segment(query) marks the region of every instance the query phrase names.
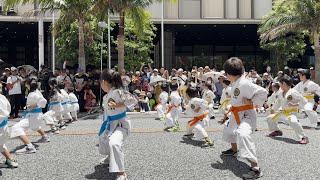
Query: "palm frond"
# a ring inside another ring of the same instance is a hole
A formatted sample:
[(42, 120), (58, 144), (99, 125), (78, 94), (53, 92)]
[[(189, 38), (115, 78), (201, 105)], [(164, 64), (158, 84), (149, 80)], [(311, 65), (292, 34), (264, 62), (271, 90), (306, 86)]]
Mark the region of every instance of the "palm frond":
[(300, 26), (294, 23), (292, 24), (286, 24), (278, 26), (260, 35), (261, 42), (264, 43), (268, 41), (268, 40), (272, 40), (278, 37), (285, 35), (286, 33), (293, 32), (299, 30), (301, 30), (301, 27), (298, 27)]

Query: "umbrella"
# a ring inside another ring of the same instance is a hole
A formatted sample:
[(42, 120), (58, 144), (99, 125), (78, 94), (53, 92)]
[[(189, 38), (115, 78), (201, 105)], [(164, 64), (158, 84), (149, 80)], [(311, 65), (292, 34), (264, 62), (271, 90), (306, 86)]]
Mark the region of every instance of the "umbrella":
[(32, 72), (37, 72), (37, 71), (33, 66), (29, 65), (24, 65), (17, 67), (18, 69), (23, 68), (24, 68), (27, 74), (30, 74)]
[(166, 82), (167, 80), (161, 77), (157, 76), (155, 77), (153, 77), (149, 84), (151, 85), (155, 85), (159, 82)]
[(206, 80), (211, 77), (214, 82), (218, 82), (219, 77), (224, 76), (221, 72), (208, 72), (204, 74), (203, 75), (202, 80), (204, 81), (208, 81)]

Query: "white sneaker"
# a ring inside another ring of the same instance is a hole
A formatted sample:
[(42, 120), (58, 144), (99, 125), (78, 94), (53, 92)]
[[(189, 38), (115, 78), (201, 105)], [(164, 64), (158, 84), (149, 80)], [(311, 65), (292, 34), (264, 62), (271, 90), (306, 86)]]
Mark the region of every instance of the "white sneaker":
[(127, 175), (125, 174), (123, 175), (118, 175), (116, 179), (117, 180), (128, 180)]
[(32, 148), (28, 148), (27, 144), (25, 147), (21, 149), (16, 151), (15, 154), (20, 155), (27, 154), (31, 154), (36, 152), (37, 151), (33, 145)]
[(65, 126), (61, 126), (60, 129), (61, 130), (65, 130), (67, 128)]
[(48, 136), (43, 136), (36, 142), (39, 143), (43, 143), (50, 142), (50, 137)]
[(109, 160), (110, 162), (109, 156), (106, 157), (101, 159), (99, 163), (101, 165), (109, 165)]
[(16, 160), (15, 159), (9, 160), (11, 159), (8, 159), (4, 162), (5, 166), (6, 164), (8, 168), (17, 168), (18, 166), (18, 164)]

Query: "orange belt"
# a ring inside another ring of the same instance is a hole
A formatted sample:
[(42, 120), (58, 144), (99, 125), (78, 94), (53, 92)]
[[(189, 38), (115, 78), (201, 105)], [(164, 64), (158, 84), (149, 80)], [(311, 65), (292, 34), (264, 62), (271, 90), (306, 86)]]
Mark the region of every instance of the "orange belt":
[(188, 128), (190, 128), (196, 124), (198, 122), (206, 117), (207, 115), (205, 112), (203, 115), (195, 117), (188, 123)]
[(154, 108), (156, 111), (157, 109), (157, 108), (160, 104), (161, 106), (161, 101), (159, 101), (159, 102)]
[(227, 113), (228, 114), (231, 112), (233, 112), (235, 119), (238, 125), (240, 125), (240, 121), (239, 114), (237, 114), (241, 111), (249, 110), (254, 109), (254, 105), (252, 104), (248, 105), (247, 105), (236, 107), (232, 106), (229, 110), (225, 115), (224, 119), (228, 118), (227, 117)]
[(171, 110), (175, 107), (179, 107), (181, 105), (177, 106), (171, 105), (168, 107), (168, 109), (166, 113), (167, 115), (170, 111), (171, 113)]

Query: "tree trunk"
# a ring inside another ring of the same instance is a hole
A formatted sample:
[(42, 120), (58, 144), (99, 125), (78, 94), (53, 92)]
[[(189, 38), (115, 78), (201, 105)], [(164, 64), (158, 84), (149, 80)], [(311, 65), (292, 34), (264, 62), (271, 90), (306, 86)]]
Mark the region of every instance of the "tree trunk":
[(314, 35), (314, 45), (315, 61), (315, 82), (319, 84), (320, 82), (320, 48), (319, 39), (319, 35), (317, 31), (315, 31), (313, 35)]
[(83, 69), (85, 72), (86, 70), (85, 53), (84, 40), (84, 23), (82, 18), (79, 18), (78, 22), (79, 32), (79, 56), (78, 58), (79, 68)]
[(120, 13), (119, 31), (118, 38), (118, 69), (119, 73), (123, 68), (124, 70), (124, 39), (125, 41), (124, 36), (124, 32), (125, 16), (125, 12), (123, 9)]

